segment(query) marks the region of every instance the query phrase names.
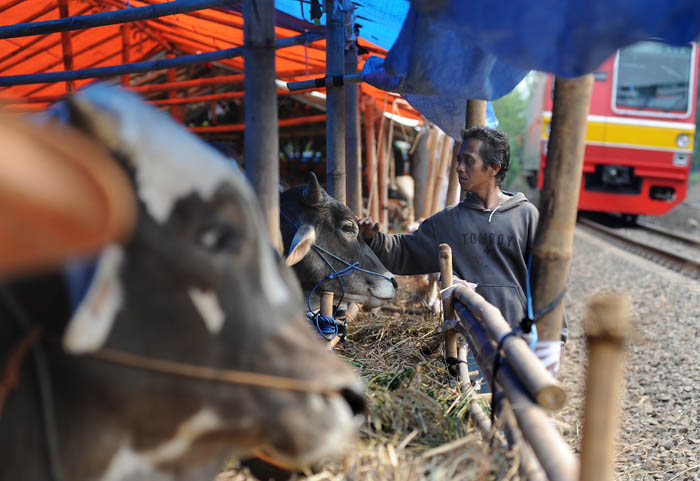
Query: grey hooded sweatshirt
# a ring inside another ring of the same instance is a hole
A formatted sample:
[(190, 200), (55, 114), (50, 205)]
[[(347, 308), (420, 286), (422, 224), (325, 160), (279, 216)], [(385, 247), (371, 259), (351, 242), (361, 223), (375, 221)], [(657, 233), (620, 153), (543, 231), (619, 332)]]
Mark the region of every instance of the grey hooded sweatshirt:
[(446, 242), (452, 248), (454, 273), (462, 279), (478, 284), (476, 291), (492, 304), (500, 309), (506, 320), (514, 327), (527, 315), (525, 293), (527, 261), (533, 246), (539, 215), (535, 206), (521, 193), (502, 192), (508, 197), (504, 203), (492, 210), (485, 209), (470, 193), (459, 205), (445, 209), (425, 220), (414, 233), (393, 235), (378, 233), (371, 241), (369, 245), (388, 269), (394, 274), (407, 275), (439, 272), (439, 245)]

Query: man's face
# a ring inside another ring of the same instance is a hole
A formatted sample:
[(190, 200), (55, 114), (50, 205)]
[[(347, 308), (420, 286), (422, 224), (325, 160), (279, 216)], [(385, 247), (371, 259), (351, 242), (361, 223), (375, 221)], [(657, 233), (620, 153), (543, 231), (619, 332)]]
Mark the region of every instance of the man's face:
[(458, 162), (457, 167), (457, 171), (460, 185), (463, 191), (475, 191), (496, 185), (496, 175), (497, 171), (492, 167), (487, 167), (480, 154), (480, 149), (483, 142), (477, 139), (468, 139), (461, 147), (457, 158)]

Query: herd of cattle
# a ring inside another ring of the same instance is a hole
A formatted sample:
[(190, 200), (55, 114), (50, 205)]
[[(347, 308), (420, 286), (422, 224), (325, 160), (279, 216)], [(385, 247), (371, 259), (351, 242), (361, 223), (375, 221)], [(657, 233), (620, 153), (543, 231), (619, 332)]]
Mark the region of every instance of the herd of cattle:
[[(39, 480), (61, 478), (67, 481), (211, 479), (231, 456), (245, 457), (258, 452), (289, 466), (309, 465), (339, 450), (357, 435), (364, 411), (364, 387), (357, 373), (330, 353), (304, 319), (303, 297), (330, 273), (358, 261), (361, 268), (322, 286), (351, 301), (374, 307), (392, 299), (397, 283), (360, 239), (352, 211), (328, 195), (313, 176), (308, 185), (290, 188), (280, 195), (281, 223), (287, 261), (270, 246), (255, 195), (236, 166), (161, 112), (143, 103), (135, 94), (97, 84), (64, 101), (65, 120), (107, 147), (130, 177), (139, 204), (135, 230), (126, 244), (106, 246), (97, 259), (92, 278), (79, 306), (72, 307), (67, 293), (67, 276), (61, 272), (17, 280), (3, 288), (5, 302), (0, 302), (0, 355), (4, 359), (22, 337), (28, 325), (41, 325), (46, 333), (34, 355), (24, 361), (18, 386), (10, 393), (0, 414), (0, 467), (6, 479)], [(231, 382), (225, 375), (233, 371), (268, 375), (291, 382), (268, 385)], [(133, 363), (105, 358), (108, 352), (142, 361)], [(299, 281), (287, 264), (293, 264)]]

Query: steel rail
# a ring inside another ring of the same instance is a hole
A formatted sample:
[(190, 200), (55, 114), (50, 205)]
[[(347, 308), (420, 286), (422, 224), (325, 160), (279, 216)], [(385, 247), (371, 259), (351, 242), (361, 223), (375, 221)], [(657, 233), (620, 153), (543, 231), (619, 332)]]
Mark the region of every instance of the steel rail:
[(691, 257), (646, 244), (619, 233), (612, 229), (597, 223), (589, 219), (579, 218), (578, 224), (591, 231), (593, 231), (602, 237), (612, 241), (614, 244), (627, 249), (641, 256), (672, 269), (694, 279), (700, 279), (700, 261)]
[(636, 225), (642, 228), (642, 229), (650, 231), (691, 245), (700, 246), (700, 238), (691, 236), (686, 234), (675, 232), (652, 223), (637, 220)]

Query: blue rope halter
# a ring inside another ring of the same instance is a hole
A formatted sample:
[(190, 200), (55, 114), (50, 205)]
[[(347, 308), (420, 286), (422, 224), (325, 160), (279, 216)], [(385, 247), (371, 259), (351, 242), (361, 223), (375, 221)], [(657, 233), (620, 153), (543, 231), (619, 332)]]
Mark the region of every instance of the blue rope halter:
[[(376, 276), (381, 277), (391, 282), (391, 278), (383, 274), (372, 271), (359, 267), (359, 261), (352, 263), (348, 262), (336, 255), (313, 243), (312, 248), (321, 258), (331, 271), (326, 276), (314, 285), (307, 298), (307, 306), (308, 310), (307, 317), (310, 321), (317, 329), (323, 338), (329, 341), (335, 338), (339, 333), (339, 324), (334, 318), (340, 305), (344, 298), (345, 293), (344, 284), (342, 278), (357, 271)], [(330, 280), (335, 280), (339, 283), (341, 294), (336, 304), (333, 309), (333, 316), (327, 316), (320, 314), (320, 310), (314, 313), (311, 307), (311, 300), (314, 293), (321, 284)], [(324, 254), (345, 265), (341, 270), (336, 270)], [(280, 212), (287, 223), (296, 229), (298, 228), (280, 207)]]

